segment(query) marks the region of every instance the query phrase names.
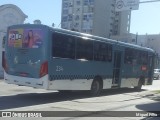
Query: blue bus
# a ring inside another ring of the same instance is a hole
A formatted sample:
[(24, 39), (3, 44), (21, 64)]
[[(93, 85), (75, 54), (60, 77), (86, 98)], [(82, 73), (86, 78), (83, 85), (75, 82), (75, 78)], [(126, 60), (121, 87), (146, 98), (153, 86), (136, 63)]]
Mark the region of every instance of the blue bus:
[(53, 28), (44, 25), (26, 24), (22, 25), (15, 25), (8, 28), (6, 44), (5, 45), (5, 54), (3, 60), (3, 65), (5, 76), (5, 80), (7, 83), (28, 86), (36, 88), (40, 88), (50, 90), (57, 90), (61, 92), (67, 91), (80, 90), (90, 90), (92, 95), (97, 95), (104, 89), (132, 87), (136, 89), (141, 89), (142, 85), (152, 85), (154, 66), (155, 53), (152, 49), (139, 46), (105, 38), (100, 37), (68, 30)]

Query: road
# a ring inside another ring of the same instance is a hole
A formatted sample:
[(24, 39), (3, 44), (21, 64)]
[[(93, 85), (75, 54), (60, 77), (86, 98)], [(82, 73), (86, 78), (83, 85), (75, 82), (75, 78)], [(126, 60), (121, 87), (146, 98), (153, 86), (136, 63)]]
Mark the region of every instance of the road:
[[(150, 91), (155, 90), (160, 90), (160, 80), (154, 80), (153, 85), (151, 86), (144, 86), (141, 91), (134, 91), (136, 90), (130, 88), (128, 89), (119, 89), (107, 90), (102, 93), (99, 97), (90, 97), (88, 93), (84, 92), (75, 92), (68, 94), (61, 94), (56, 91), (50, 91), (38, 89), (22, 86), (13, 85), (4, 83), (1, 79), (0, 82), (0, 111), (102, 111), (98, 113), (98, 114), (100, 118), (98, 119), (104, 119), (104, 120), (108, 119), (121, 120), (134, 120), (143, 119), (147, 117), (131, 117), (129, 116), (129, 112), (105, 113), (104, 111), (160, 111), (160, 97), (155, 96), (153, 92)], [(74, 119), (78, 120), (81, 119), (93, 120), (95, 119), (97, 120), (97, 117), (94, 117), (96, 113), (85, 112), (85, 114), (83, 113), (74, 112), (70, 112), (70, 114), (74, 114), (76, 115), (66, 116), (66, 113), (60, 112), (55, 114), (58, 116), (53, 119), (58, 119), (58, 120), (63, 119), (63, 120)], [(124, 115), (124, 117), (113, 117), (117, 115), (116, 114)], [(53, 118), (46, 117), (48, 118), (41, 118), (44, 119), (51, 119)], [(71, 116), (82, 116), (80, 117), (74, 117), (74, 118)], [(39, 120), (39, 118), (34, 118), (34, 120)], [(106, 117), (106, 113), (109, 117)], [(12, 118), (16, 120), (18, 119), (16, 118)], [(156, 118), (154, 116), (154, 119), (158, 119)], [(153, 119), (153, 118), (150, 118), (150, 120)], [(60, 116), (64, 116), (63, 118)]]

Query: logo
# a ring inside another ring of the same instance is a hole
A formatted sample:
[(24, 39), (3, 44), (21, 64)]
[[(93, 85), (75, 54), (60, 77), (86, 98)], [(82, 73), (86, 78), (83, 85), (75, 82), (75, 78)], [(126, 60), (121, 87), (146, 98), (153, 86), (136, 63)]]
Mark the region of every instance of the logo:
[(11, 114), (11, 112), (2, 112), (2, 117), (12, 117)]
[(125, 3), (121, 0), (117, 2), (116, 5), (118, 9), (119, 9), (123, 8), (124, 4)]

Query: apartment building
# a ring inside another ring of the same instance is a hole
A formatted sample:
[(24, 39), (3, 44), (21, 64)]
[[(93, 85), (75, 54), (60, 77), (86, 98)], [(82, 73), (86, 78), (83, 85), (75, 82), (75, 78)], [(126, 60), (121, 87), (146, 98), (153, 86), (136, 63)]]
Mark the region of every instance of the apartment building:
[(114, 35), (118, 35), (125, 34), (130, 32), (130, 25), (131, 11), (116, 12), (115, 9), (115, 0), (62, 0), (62, 9), (61, 26), (62, 28), (87, 33), (104, 37), (110, 38), (110, 36)]

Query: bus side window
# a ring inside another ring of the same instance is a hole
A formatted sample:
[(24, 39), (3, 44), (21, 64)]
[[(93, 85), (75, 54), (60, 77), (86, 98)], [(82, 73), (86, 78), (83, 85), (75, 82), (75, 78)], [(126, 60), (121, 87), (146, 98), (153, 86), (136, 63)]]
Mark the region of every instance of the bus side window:
[(135, 49), (131, 50), (133, 51), (133, 58), (132, 63), (133, 65), (137, 65), (138, 63), (139, 55), (139, 51)]
[(94, 45), (94, 60), (97, 61), (107, 61), (111, 62), (112, 60), (112, 45), (110, 45), (106, 43), (99, 42), (95, 42)]
[(75, 37), (59, 33), (53, 33), (52, 48), (52, 55), (53, 57), (68, 58), (75, 59)]
[(141, 61), (142, 65), (147, 65), (148, 63), (148, 53), (146, 52), (141, 52)]
[(77, 44), (76, 49), (76, 59), (82, 59), (89, 60), (93, 60), (93, 41), (91, 40), (86, 40), (82, 38), (77, 38), (77, 42), (76, 46)]
[(127, 64), (133, 64), (136, 65), (134, 64), (147, 65), (148, 63), (148, 53), (143, 51), (142, 53), (142, 51), (129, 48), (126, 48), (125, 51), (125, 56), (124, 63)]
[(132, 64), (133, 60), (133, 49), (127, 48), (125, 50), (125, 54), (124, 63), (127, 64)]

